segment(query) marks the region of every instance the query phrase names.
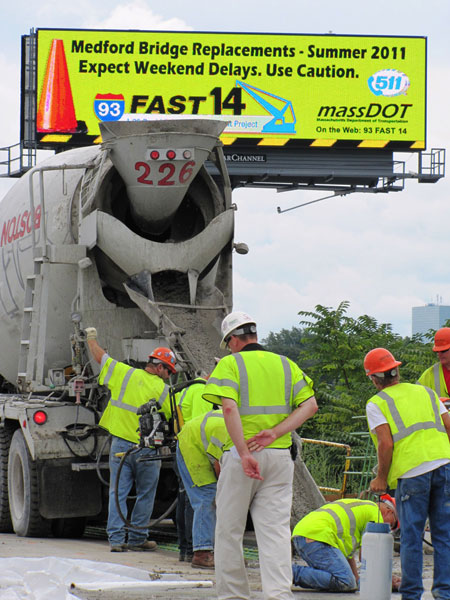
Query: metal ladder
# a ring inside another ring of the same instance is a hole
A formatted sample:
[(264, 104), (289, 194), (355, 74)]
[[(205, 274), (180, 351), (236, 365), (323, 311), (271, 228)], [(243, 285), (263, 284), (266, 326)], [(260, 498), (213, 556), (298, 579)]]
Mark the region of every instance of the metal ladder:
[(18, 376), (18, 387), (22, 392), (35, 391), (44, 385), (44, 366), (48, 295), (48, 278), (49, 264), (43, 255), (43, 250), (35, 247), (34, 273), (26, 278), (26, 282), (21, 335)]

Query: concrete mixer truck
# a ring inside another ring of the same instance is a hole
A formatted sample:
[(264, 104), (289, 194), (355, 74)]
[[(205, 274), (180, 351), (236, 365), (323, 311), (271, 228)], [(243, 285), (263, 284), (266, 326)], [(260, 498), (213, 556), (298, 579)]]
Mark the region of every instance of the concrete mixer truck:
[[(197, 118), (132, 122), (102, 122), (102, 145), (63, 151), (26, 173), (0, 202), (0, 376), (0, 532), (14, 531), (21, 536), (80, 535), (87, 519), (100, 519), (105, 514), (106, 496), (99, 474), (107, 474), (108, 437), (97, 425), (107, 401), (106, 391), (97, 384), (98, 366), (92, 363), (83, 336), (85, 326), (96, 326), (103, 346), (115, 358), (140, 365), (156, 346), (170, 346), (177, 355), (178, 365), (188, 379), (212, 368), (220, 339), (220, 321), (232, 306), (231, 258), (234, 222), (231, 190), (219, 137), (226, 122)], [(173, 469), (162, 469), (155, 508), (163, 510), (177, 490)], [(213, 175), (203, 166), (207, 158), (214, 167)]]

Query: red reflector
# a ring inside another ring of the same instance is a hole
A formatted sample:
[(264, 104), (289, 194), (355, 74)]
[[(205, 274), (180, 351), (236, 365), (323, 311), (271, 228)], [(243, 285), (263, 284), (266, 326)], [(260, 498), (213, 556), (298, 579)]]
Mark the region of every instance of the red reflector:
[(154, 151), (151, 151), (150, 156), (151, 159), (156, 160), (160, 157), (160, 153), (156, 150), (152, 150)]
[(175, 159), (176, 155), (176, 152), (172, 150), (168, 150), (166, 154), (167, 159), (171, 160)]
[(47, 421), (47, 414), (43, 411), (37, 411), (33, 414), (33, 418), (34, 422), (38, 425), (42, 425), (43, 424)]

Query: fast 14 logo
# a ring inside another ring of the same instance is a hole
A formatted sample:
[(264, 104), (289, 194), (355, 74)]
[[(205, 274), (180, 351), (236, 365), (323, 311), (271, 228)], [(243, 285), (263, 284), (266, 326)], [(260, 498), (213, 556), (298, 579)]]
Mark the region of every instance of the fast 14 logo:
[(121, 94), (97, 94), (94, 100), (94, 111), (98, 119), (102, 121), (118, 121), (124, 113), (125, 103), (124, 96)]

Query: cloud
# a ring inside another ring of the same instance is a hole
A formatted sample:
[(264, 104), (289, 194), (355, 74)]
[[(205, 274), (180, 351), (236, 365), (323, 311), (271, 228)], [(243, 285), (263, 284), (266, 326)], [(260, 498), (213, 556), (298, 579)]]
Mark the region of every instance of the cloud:
[(234, 303), (246, 301), (243, 309), (254, 314), (270, 332), (298, 324), (297, 311), (312, 310), (317, 303), (335, 307), (343, 300), (350, 300), (350, 316), (369, 314), (381, 322), (391, 323), (395, 331), (403, 335), (411, 334), (411, 308), (429, 302), (439, 294), (445, 303), (450, 303), (450, 280), (447, 262), (444, 258), (450, 254), (446, 220), (449, 185), (445, 180), (433, 185), (408, 181), (404, 192), (381, 195), (359, 194), (328, 200), (281, 215), (275, 213), (281, 197), (283, 206), (292, 206), (320, 196), (320, 193), (294, 193), (275, 196), (274, 191), (236, 190), (233, 200), (237, 203), (236, 222), (236, 240), (248, 242), (251, 252), (246, 256), (234, 256)]
[(175, 17), (167, 18), (155, 13), (149, 8), (144, 0), (135, 0), (125, 4), (118, 4), (111, 12), (109, 16), (103, 19), (96, 19), (90, 22), (89, 20), (84, 23), (86, 27), (98, 29), (129, 29), (152, 30), (191, 30), (192, 28), (181, 19)]
[(268, 280), (249, 279), (242, 275), (238, 270), (234, 271), (234, 309), (248, 312), (256, 321), (258, 325), (258, 332), (261, 339), (267, 336), (270, 331), (277, 332), (284, 328), (288, 328), (298, 325), (299, 319), (298, 314), (299, 310), (308, 310), (313, 308), (315, 304), (314, 300), (306, 295), (302, 295), (290, 282), (276, 282), (268, 276)]
[[(448, 227), (450, 183), (445, 179), (436, 184), (428, 185), (407, 180), (403, 192), (384, 194), (358, 194), (331, 199), (280, 215), (275, 211), (278, 205), (285, 208), (323, 197), (325, 192), (295, 192), (278, 194), (273, 190), (235, 190), (232, 200), (239, 206), (236, 215), (236, 241), (246, 241), (251, 249), (247, 256), (234, 255), (234, 306), (255, 316), (265, 333), (298, 325), (298, 310), (313, 310), (317, 303), (335, 307), (341, 300), (349, 300), (351, 315), (369, 314), (382, 322), (390, 322), (402, 336), (410, 333), (412, 307), (432, 301), (439, 294), (450, 305), (450, 275), (447, 261), (450, 254)], [(2, 99), (1, 146), (19, 142), (20, 72), (20, 33), (27, 33), (28, 25), (51, 27), (160, 30), (192, 30), (191, 23), (198, 29), (282, 31), (291, 26), (282, 23), (279, 15), (268, 17), (254, 11), (255, 2), (244, 3), (233, 0), (219, 24), (200, 2), (187, 10), (186, 5), (170, 1), (157, 8), (142, 0), (117, 3), (110, 0), (79, 0), (75, 3), (62, 3), (58, 0), (45, 0), (35, 6), (27, 3), (17, 26), (7, 27), (7, 36), (17, 38), (3, 45), (0, 57), (0, 91)], [(424, 11), (419, 2), (400, 2), (393, 7), (393, 1), (383, 0), (382, 4), (402, 15), (402, 20), (375, 18), (367, 31), (367, 19), (362, 18), (355, 2), (344, 1), (352, 10), (337, 10), (336, 5), (321, 0), (322, 13), (327, 15), (327, 26), (323, 28), (320, 13), (308, 13), (302, 23), (303, 31), (319, 31), (331, 29), (337, 33), (372, 33), (399, 35), (428, 34), (428, 147), (445, 147), (450, 136), (450, 120), (446, 119), (450, 68), (445, 61), (449, 50), (449, 38), (445, 30), (449, 19), (442, 18), (450, 9), (450, 4), (430, 0), (437, 10)], [(418, 171), (417, 153), (395, 154), (394, 158), (405, 162), (405, 171)], [(0, 195), (14, 182), (2, 180), (0, 184)], [(300, 3), (291, 2), (292, 14), (299, 10)], [(14, 4), (14, 19), (18, 9)]]

